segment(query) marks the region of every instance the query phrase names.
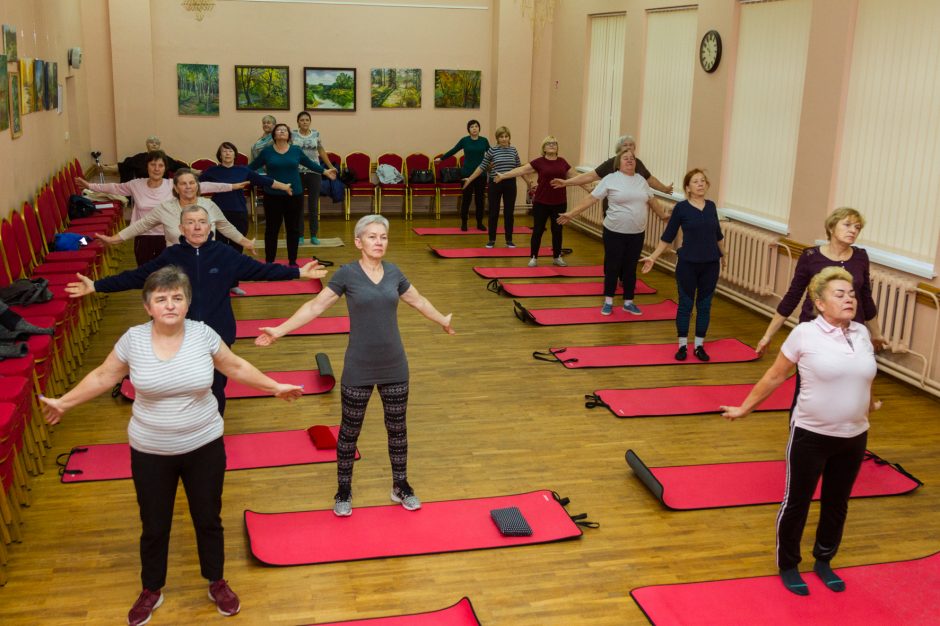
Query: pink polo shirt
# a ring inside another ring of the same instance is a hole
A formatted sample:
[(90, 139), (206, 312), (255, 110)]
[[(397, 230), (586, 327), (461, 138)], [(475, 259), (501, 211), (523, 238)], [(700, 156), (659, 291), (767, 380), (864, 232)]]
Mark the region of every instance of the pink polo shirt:
[(812, 321), (801, 323), (792, 331), (780, 349), (788, 360), (797, 364), (800, 376), (800, 389), (791, 422), (796, 426), (823, 435), (847, 438), (857, 436), (869, 429), (868, 417), (871, 384), (877, 371), (873, 348), (867, 327), (852, 320), (846, 334), (841, 328), (830, 325), (821, 315)]

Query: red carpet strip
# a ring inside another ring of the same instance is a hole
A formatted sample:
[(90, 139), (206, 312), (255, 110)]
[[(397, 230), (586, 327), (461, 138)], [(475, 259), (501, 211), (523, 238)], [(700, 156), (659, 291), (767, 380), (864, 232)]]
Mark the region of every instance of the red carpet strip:
[(480, 624), (469, 598), (464, 597), (457, 603), (447, 608), (429, 612), (376, 618), (359, 619), (348, 621), (323, 623), (319, 623), (315, 626), (340, 626), (344, 625), (379, 626), (479, 626)]
[[(348, 316), (337, 316), (333, 317), (320, 317), (290, 333), (288, 336), (335, 334), (349, 333), (350, 325)], [(236, 338), (244, 339), (257, 337), (260, 333), (260, 328), (278, 326), (289, 318), (268, 318), (270, 319), (236, 320)]]
[(517, 318), (524, 322), (533, 322), (537, 324), (546, 326), (584, 324), (636, 322), (674, 320), (677, 312), (677, 304), (672, 299), (653, 304), (637, 304), (643, 313), (639, 316), (624, 312), (620, 306), (614, 307), (612, 314), (608, 316), (601, 315), (601, 306), (533, 309), (529, 309), (517, 301), (514, 301), (514, 312)]
[(706, 341), (704, 347), (711, 360), (707, 362), (700, 361), (689, 351), (688, 358), (684, 361), (676, 361), (674, 355), (678, 348), (675, 342), (664, 344), (634, 344), (607, 346), (594, 346), (550, 348), (548, 352), (534, 352), (533, 357), (539, 360), (558, 362), (570, 369), (601, 367), (612, 367), (730, 363), (754, 361), (759, 358), (754, 349), (734, 338), (727, 338), (713, 341)]
[[(626, 454), (627, 463), (645, 486), (668, 508), (674, 510), (691, 510), (756, 505), (780, 503), (784, 495), (786, 480), (786, 465), (784, 460), (659, 467), (649, 467), (631, 449)], [(898, 465), (886, 461), (868, 451), (850, 495), (854, 498), (901, 495), (912, 492), (923, 484)], [(820, 498), (818, 486), (813, 500)]]
[[(488, 285), (488, 289), (497, 293), (503, 293), (515, 297), (548, 297), (571, 296), (603, 296), (603, 282), (533, 283), (506, 283), (494, 278)], [(635, 294), (640, 295), (656, 294), (656, 289), (638, 279), (635, 285)], [(622, 286), (618, 285), (615, 294), (623, 294)]]

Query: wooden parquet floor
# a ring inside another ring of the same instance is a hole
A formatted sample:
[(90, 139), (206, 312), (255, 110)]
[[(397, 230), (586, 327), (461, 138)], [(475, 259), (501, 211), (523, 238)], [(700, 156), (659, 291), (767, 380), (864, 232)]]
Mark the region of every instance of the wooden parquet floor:
[[(636, 586), (775, 573), (773, 556), (775, 505), (686, 512), (667, 512), (631, 474), (624, 461), (625, 449), (634, 448), (651, 466), (782, 458), (787, 432), (786, 414), (772, 411), (730, 424), (716, 414), (623, 420), (602, 408), (586, 410), (582, 396), (600, 388), (755, 382), (770, 363), (769, 357), (753, 363), (572, 370), (532, 359), (531, 352), (558, 346), (673, 341), (672, 322), (545, 327), (522, 324), (512, 314), (512, 299), (491, 293), (471, 270), (474, 265), (524, 265), (527, 259), (442, 260), (428, 253), (427, 245), (482, 245), (487, 237), (418, 237), (411, 226), (455, 225), (455, 218), (402, 220), (393, 215), (389, 257), (442, 312), (453, 312), (457, 336), (449, 337), (404, 304), (398, 314), (411, 368), (411, 400), (409, 412), (410, 480), (424, 501), (497, 495), (547, 488), (571, 498), (570, 514), (586, 512), (601, 525), (576, 540), (545, 545), (290, 568), (266, 568), (250, 558), (242, 516), (245, 509), (267, 512), (328, 508), (335, 490), (335, 466), (328, 464), (231, 472), (226, 477), (223, 518), (227, 533), (226, 576), (242, 600), (241, 624), (305, 624), (434, 610), (469, 595), (483, 624), (490, 626), (619, 625), (647, 622), (628, 594)], [(11, 546), (8, 584), (0, 590), (0, 624), (121, 624), (139, 591), (138, 513), (131, 481), (61, 485), (52, 466), (56, 455), (75, 445), (124, 441), (131, 405), (103, 396), (68, 414), (56, 431), (45, 474), (32, 481), (33, 506), (24, 511), (23, 543)], [(912, 558), (940, 550), (940, 406), (934, 398), (881, 375), (874, 386), (885, 407), (874, 415), (869, 447), (924, 480), (927, 485), (910, 496), (853, 500), (837, 567)], [(200, 577), (193, 533), (181, 488), (175, 515), (165, 604), (153, 615), (153, 625), (211, 623), (222, 619), (206, 597), (206, 582)], [(288, 405), (273, 399), (232, 400), (226, 414), (227, 433), (291, 429), (340, 421), (337, 390)], [(390, 474), (380, 402), (374, 397), (363, 430), (354, 484), (355, 506), (387, 503)], [(315, 352), (327, 352), (339, 376), (347, 338), (340, 336), (286, 338), (267, 351), (239, 341), (236, 352), (264, 370), (313, 368)], [(137, 292), (110, 295), (102, 327), (86, 355), (83, 373), (101, 362), (127, 325), (146, 320)], [(709, 337), (737, 337), (753, 345), (762, 333), (766, 319), (717, 297)], [(290, 296), (239, 300), (235, 312), (242, 319), (289, 315), (304, 299)], [(323, 257), (340, 264), (357, 258), (350, 221), (325, 220), (321, 234), (345, 239), (346, 247), (322, 250)], [(567, 227), (564, 245), (572, 247), (571, 264), (601, 263), (601, 243)], [(637, 298), (640, 305), (676, 295), (672, 276), (654, 270), (647, 279), (660, 293)], [(600, 305), (598, 297), (526, 299), (530, 306)], [(810, 553), (812, 530), (804, 537), (804, 552)], [(818, 511), (814, 505), (807, 528), (813, 529)], [(330, 313), (345, 314), (342, 301)]]

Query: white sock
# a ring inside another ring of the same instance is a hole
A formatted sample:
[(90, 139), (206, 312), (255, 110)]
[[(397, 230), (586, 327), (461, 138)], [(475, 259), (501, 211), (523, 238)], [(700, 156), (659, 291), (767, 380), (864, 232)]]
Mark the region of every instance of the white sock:
[(686, 337), (679, 337), (678, 340), (679, 347), (687, 347), (688, 343), (688, 338)]
[(694, 339), (694, 344), (696, 348), (701, 347), (703, 347), (704, 341), (704, 337), (700, 337), (696, 336)]
[(628, 300), (625, 299), (623, 303), (624, 305), (625, 306), (633, 304), (634, 301), (632, 299)]
[(614, 304), (613, 303), (613, 297), (605, 297), (604, 299), (604, 303), (610, 305)]

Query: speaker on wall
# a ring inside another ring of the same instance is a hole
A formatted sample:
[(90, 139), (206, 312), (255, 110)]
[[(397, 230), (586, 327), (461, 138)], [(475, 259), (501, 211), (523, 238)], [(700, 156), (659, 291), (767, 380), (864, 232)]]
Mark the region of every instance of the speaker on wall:
[(82, 59), (82, 49), (79, 47), (73, 47), (69, 48), (67, 57), (68, 59), (68, 64), (73, 68), (77, 69), (81, 67)]

